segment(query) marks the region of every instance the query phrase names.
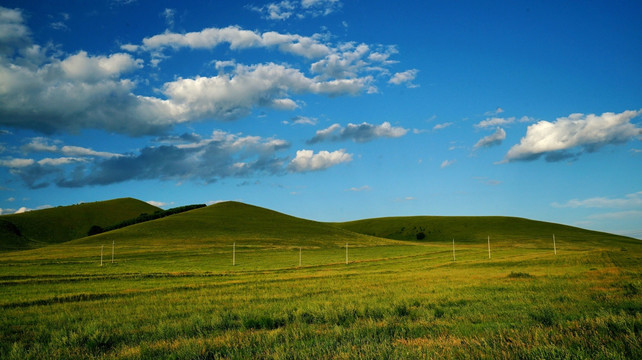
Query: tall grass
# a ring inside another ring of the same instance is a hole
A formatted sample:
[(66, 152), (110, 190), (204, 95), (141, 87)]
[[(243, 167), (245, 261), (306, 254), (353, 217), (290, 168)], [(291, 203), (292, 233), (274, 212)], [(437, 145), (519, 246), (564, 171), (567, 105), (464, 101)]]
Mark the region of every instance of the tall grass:
[(515, 247), (497, 240), (497, 250), (489, 261), (484, 244), (462, 246), (454, 263), (447, 244), (403, 244), (350, 248), (351, 264), (345, 265), (343, 247), (304, 247), (302, 267), (298, 267), (298, 247), (263, 243), (237, 244), (237, 266), (231, 266), (231, 244), (199, 245), (152, 250), (135, 246), (119, 248), (116, 263), (98, 267), (97, 246), (75, 245), (42, 251), (18, 252), (0, 260), (0, 359), (72, 358), (142, 359), (149, 358), (254, 358), (304, 359), (315, 358), (518, 358), (522, 359), (559, 358), (641, 358), (642, 300), (639, 293), (642, 252), (639, 246), (620, 251), (621, 244), (600, 248), (576, 246), (573, 250), (560, 250), (557, 256), (547, 249)]

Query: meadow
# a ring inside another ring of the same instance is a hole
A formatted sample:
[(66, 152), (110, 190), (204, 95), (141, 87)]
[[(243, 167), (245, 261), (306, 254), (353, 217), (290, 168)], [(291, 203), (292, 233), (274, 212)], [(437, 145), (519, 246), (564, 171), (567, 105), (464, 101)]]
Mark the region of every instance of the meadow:
[[(211, 207), (87, 238), (31, 250), (4, 252), (0, 261), (0, 359), (78, 358), (87, 359), (144, 359), (151, 358), (210, 359), (262, 358), (293, 359), (327, 358), (344, 359), (506, 358), (525, 359), (642, 359), (641, 244), (636, 240), (570, 230), (556, 239), (557, 255), (549, 235), (491, 237), (491, 259), (488, 255), (487, 238), (471, 236), (455, 242), (457, 258), (454, 262), (451, 240), (402, 241), (349, 232), (337, 224), (316, 223), (236, 206), (220, 209), (231, 218), (243, 211), (250, 223), (231, 225), (229, 218), (197, 237), (184, 222), (201, 222), (217, 209)], [(349, 264), (345, 262), (345, 242), (349, 243)], [(104, 244), (103, 263), (100, 267), (100, 250)], [(232, 266), (233, 246), (236, 264)], [(115, 252), (111, 261), (112, 241)]]

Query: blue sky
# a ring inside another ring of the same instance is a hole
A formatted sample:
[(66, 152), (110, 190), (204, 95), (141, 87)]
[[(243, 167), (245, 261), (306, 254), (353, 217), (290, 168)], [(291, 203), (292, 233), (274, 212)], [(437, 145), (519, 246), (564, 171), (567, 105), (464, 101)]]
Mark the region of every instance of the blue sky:
[(340, 221), (391, 215), (498, 215), (517, 216), (642, 237), (642, 27), (639, 1), (600, 1), (561, 3), (554, 1), (477, 1), (411, 2), (327, 0), (243, 1), (3, 1), (0, 8), (0, 204), (1, 214), (129, 196), (166, 207), (234, 199), (315, 220)]

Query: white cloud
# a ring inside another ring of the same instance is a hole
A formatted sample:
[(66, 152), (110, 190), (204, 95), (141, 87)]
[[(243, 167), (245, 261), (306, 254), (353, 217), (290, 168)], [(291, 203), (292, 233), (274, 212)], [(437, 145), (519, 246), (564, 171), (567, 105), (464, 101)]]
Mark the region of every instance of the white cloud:
[(132, 44), (124, 44), (120, 46), (121, 50), (127, 51), (130, 52), (135, 52), (139, 50), (140, 48), (140, 46)]
[(441, 164), (440, 166), (442, 169), (452, 165), (457, 161), (455, 160), (444, 160)]
[(10, 9), (0, 6), (0, 54), (12, 55), (16, 49), (23, 49), (31, 43), (29, 29), (23, 24), (24, 20), (21, 11), (17, 9)]
[(502, 144), (500, 143), (506, 138), (506, 134), (505, 130), (501, 128), (497, 128), (493, 134), (486, 136), (481, 139), (474, 145), (474, 150), (482, 147), (489, 147)]
[(247, 115), (254, 106), (271, 107), (279, 109), (296, 107), (296, 103), (290, 99), (284, 97), (291, 93), (309, 93), (336, 96), (347, 94), (356, 94), (363, 90), (371, 79), (365, 78), (347, 79), (328, 81), (316, 81), (307, 77), (298, 70), (280, 65), (270, 63), (250, 66), (237, 65), (232, 74), (222, 74), (212, 77), (197, 77), (193, 79), (180, 79), (164, 84), (163, 93), (170, 98), (171, 103), (177, 108), (183, 111), (182, 116), (188, 118), (197, 118), (210, 117), (227, 120), (234, 119)]
[(145, 202), (153, 206), (161, 208), (159, 207), (162, 207), (168, 205), (168, 203), (164, 202), (162, 202), (150, 200)]
[[(331, 44), (327, 35), (304, 36), (271, 31), (262, 33), (233, 26), (222, 28), (208, 28), (200, 31), (181, 34), (170, 31), (143, 39), (141, 45), (127, 44), (120, 47), (124, 51), (147, 51), (151, 57), (148, 63), (155, 67), (165, 57), (164, 50), (174, 48), (211, 49), (224, 43), (232, 50), (255, 48), (273, 49), (314, 61), (307, 71), (272, 62), (250, 65), (238, 65), (227, 61), (216, 63), (219, 74), (211, 77), (197, 76), (190, 78), (177, 77), (157, 88), (157, 95), (136, 95), (137, 82), (123, 77), (133, 74), (144, 65), (143, 61), (128, 53), (96, 55), (80, 50), (73, 54), (66, 54), (56, 48), (55, 44), (42, 47), (33, 43), (20, 11), (0, 7), (0, 125), (34, 130), (48, 134), (63, 132), (76, 133), (85, 129), (97, 129), (133, 136), (152, 135), (164, 132), (177, 124), (205, 120), (232, 120), (248, 115), (257, 106), (291, 111), (302, 105), (293, 96), (306, 94), (325, 95), (330, 97), (378, 92), (374, 82), (383, 74), (390, 74), (386, 66), (395, 62), (388, 58), (397, 51), (394, 46), (357, 44), (352, 42)], [(299, 6), (311, 10), (336, 9), (342, 2), (325, 0), (310, 2)], [(401, 74), (397, 79), (412, 77), (413, 71)], [(170, 9), (162, 14), (172, 19), (174, 13)]]
[(95, 151), (91, 149), (82, 147), (74, 146), (63, 146), (60, 150), (60, 152), (66, 155), (73, 156), (86, 156), (101, 157), (106, 158), (124, 156), (116, 153), (107, 152)]
[[(62, 61), (55, 58), (49, 58), (47, 63), (41, 66), (9, 64), (0, 60), (0, 125), (26, 128), (48, 133), (63, 131), (75, 132), (85, 128), (99, 128), (115, 132), (140, 135), (146, 133), (157, 132), (176, 122), (176, 110), (169, 101), (135, 95), (130, 92), (135, 86), (133, 82), (114, 78), (138, 63), (128, 55), (101, 57), (91, 57), (81, 52)], [(80, 63), (78, 69), (71, 65)]]
[[(571, 114), (567, 117), (558, 118), (555, 122), (541, 121), (528, 127), (526, 135), (521, 139), (520, 143), (511, 147), (505, 157), (505, 161), (534, 160), (545, 154), (548, 161), (556, 161), (572, 156), (576, 156), (584, 152), (592, 152), (610, 144), (621, 144), (642, 135), (642, 129), (629, 121), (642, 114), (642, 111), (627, 111), (617, 114), (609, 112), (598, 115)], [(569, 151), (574, 149), (578, 150), (576, 155), (569, 155)]]
[(35, 163), (36, 162), (32, 159), (18, 158), (11, 158), (13, 159), (1, 160), (0, 161), (0, 166), (14, 169), (17, 168), (21, 168), (29, 166)]
[(567, 203), (560, 204), (556, 202), (551, 204), (552, 206), (562, 208), (570, 207), (571, 208), (617, 208), (638, 207), (642, 206), (642, 191), (634, 193), (628, 194), (624, 198), (619, 198), (597, 197), (580, 200), (581, 199), (573, 199), (566, 202)]
[(261, 13), (264, 18), (270, 20), (285, 20), (294, 16), (299, 19), (310, 17), (326, 16), (341, 8), (342, 2), (338, 0), (282, 0), (284, 1), (269, 3), (263, 6), (252, 6), (248, 9)]
[(303, 116), (296, 116), (296, 117), (291, 118), (292, 124), (299, 125), (316, 125), (317, 123), (317, 119)]
[(445, 122), (447, 123), (436, 124), (433, 128), (434, 132), (435, 131), (439, 130), (444, 129), (454, 124), (452, 123), (454, 122)]
[[(331, 53), (331, 49), (326, 45), (321, 43), (314, 37), (309, 37), (293, 34), (283, 34), (273, 31), (262, 33), (243, 29), (236, 26), (230, 26), (223, 28), (207, 28), (200, 31), (182, 34), (171, 32), (167, 32), (143, 39), (142, 49), (148, 51), (157, 51), (166, 48), (172, 48), (176, 49), (184, 47), (195, 49), (212, 49), (226, 42), (232, 50), (236, 50), (252, 48), (271, 48), (275, 47), (282, 52), (301, 56), (312, 59), (323, 57)], [(135, 45), (127, 44), (126, 48), (121, 46), (122, 50), (133, 49)]]
[(321, 74), (326, 78), (334, 78), (339, 79), (356, 77), (359, 72), (369, 64), (365, 59), (370, 52), (370, 47), (365, 44), (360, 44), (356, 46), (353, 44), (345, 44), (341, 49), (329, 54), (324, 58), (312, 64), (310, 68), (312, 72)]
[(39, 152), (47, 152), (58, 153), (69, 156), (103, 157), (107, 158), (111, 157), (122, 156), (121, 154), (95, 151), (91, 149), (82, 147), (65, 145), (61, 147), (57, 146), (61, 141), (51, 141), (50, 139), (43, 137), (33, 137), (30, 142), (20, 147), (21, 151), (26, 153)]
[(489, 118), (479, 123), (474, 125), (475, 127), (480, 128), (486, 128), (490, 127), (503, 126), (514, 123), (515, 119), (514, 117), (506, 118), (502, 118), (492, 117), (494, 118)]
[[(102, 64), (97, 60), (92, 60), (88, 66), (73, 70), (71, 74), (61, 71), (46, 75), (46, 71), (53, 71), (57, 65), (53, 63), (35, 71), (19, 66), (4, 67), (0, 62), (0, 81), (4, 86), (0, 91), (0, 125), (24, 127), (45, 132), (64, 131), (77, 131), (84, 128), (98, 128), (131, 135), (138, 135), (158, 133), (175, 124), (207, 118), (231, 120), (248, 115), (254, 107), (268, 107), (290, 110), (298, 106), (288, 95), (308, 93), (332, 96), (351, 94), (355, 95), (367, 88), (373, 78), (369, 77), (320, 81), (309, 78), (296, 69), (270, 63), (251, 66), (237, 65), (231, 74), (222, 74), (212, 77), (181, 78), (164, 84), (162, 91), (168, 100), (151, 97), (139, 96), (132, 94), (134, 84), (127, 80), (111, 79), (112, 74), (118, 74), (133, 63), (128, 61)], [(93, 66), (103, 68), (94, 72), (87, 70)], [(98, 76), (107, 76), (98, 82)], [(89, 59), (81, 53), (80, 58)], [(113, 55), (103, 59), (114, 59)]]
[(23, 145), (20, 149), (24, 152), (28, 153), (29, 152), (55, 152), (58, 150), (58, 146), (49, 143), (49, 139), (42, 137), (36, 137), (31, 139), (31, 141), (27, 144)]
[(20, 207), (19, 209), (15, 211), (15, 214), (19, 214), (24, 213), (28, 211), (30, 211), (32, 210), (25, 207)]
[(348, 154), (343, 149), (331, 152), (325, 151), (321, 151), (316, 154), (314, 154), (313, 150), (304, 150), (306, 149), (296, 151), (296, 157), (292, 160), (288, 166), (288, 169), (292, 172), (303, 172), (323, 170), (338, 164), (345, 163), (352, 161), (352, 154)]
[(68, 157), (62, 157), (58, 158), (44, 158), (36, 162), (40, 165), (51, 166), (57, 166), (64, 165), (81, 162), (86, 162), (87, 160), (82, 158)]
[(50, 24), (50, 27), (55, 30), (69, 30), (68, 26), (62, 21), (55, 21)]
[(117, 78), (122, 74), (142, 67), (143, 62), (139, 59), (134, 59), (130, 54), (122, 53), (118, 53), (107, 56), (88, 56), (87, 52), (80, 50), (77, 54), (69, 56), (60, 63), (60, 67), (67, 79), (77, 80), (91, 83), (110, 78)]
[(175, 21), (174, 19), (176, 14), (176, 9), (166, 8), (165, 9), (161, 14), (163, 18), (164, 18), (167, 25), (170, 29), (174, 27)]
[(349, 123), (346, 127), (342, 127), (338, 124), (334, 124), (327, 128), (326, 129), (318, 130), (313, 138), (308, 141), (308, 144), (312, 144), (324, 141), (339, 141), (350, 140), (361, 143), (370, 141), (380, 137), (397, 138), (405, 135), (409, 130), (401, 127), (392, 127), (389, 122), (385, 122), (380, 125), (375, 125), (364, 122), (360, 124), (355, 124)]
[(289, 1), (285, 0), (278, 3), (271, 3), (260, 9), (260, 11), (264, 11), (267, 18), (271, 20), (284, 20), (292, 16), (295, 8), (294, 4)]
[(10, 197), (6, 200), (9, 202), (11, 202), (15, 201), (15, 198), (14, 197)]
[(402, 72), (396, 73), (390, 78), (389, 83), (397, 85), (406, 84), (407, 87), (412, 88), (419, 86), (411, 82), (416, 78), (418, 71), (417, 69), (412, 69)]
[(486, 116), (492, 116), (497, 115), (504, 112), (504, 111), (501, 107), (497, 107), (494, 111), (488, 111), (483, 114)]
[(355, 192), (370, 191), (371, 189), (371, 187), (367, 185), (364, 185), (360, 187), (352, 187), (348, 189), (348, 191)]

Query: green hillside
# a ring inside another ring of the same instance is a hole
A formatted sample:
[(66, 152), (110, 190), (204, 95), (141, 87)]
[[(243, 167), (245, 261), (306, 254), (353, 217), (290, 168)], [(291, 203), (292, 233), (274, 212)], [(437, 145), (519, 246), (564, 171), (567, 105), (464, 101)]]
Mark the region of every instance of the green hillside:
[(359, 234), (324, 223), (307, 220), (287, 215), (267, 209), (237, 202), (224, 202), (164, 218), (131, 226), (121, 229), (74, 241), (71, 245), (101, 243), (109, 243), (113, 240), (132, 245), (189, 245), (216, 244), (236, 242), (243, 242), (247, 244), (289, 246), (311, 246), (322, 247), (339, 245), (348, 242), (355, 245), (362, 244), (373, 245), (395, 243), (387, 239), (381, 239)]
[[(371, 219), (339, 224), (315, 222), (236, 202), (225, 202), (91, 236), (34, 249), (4, 252), (0, 258), (0, 359), (153, 359), (162, 358), (253, 359), (350, 359), (471, 359), (642, 359), (642, 268), (642, 241), (555, 224), (507, 217), (421, 217)], [(16, 226), (0, 217), (0, 230), (19, 238), (25, 235)], [(552, 232), (558, 237), (557, 252), (551, 248)], [(487, 254), (486, 238), (491, 235), (492, 258)], [(450, 241), (457, 239), (456, 260)], [(417, 232), (425, 232), (425, 239), (416, 242)], [(403, 241), (366, 235), (394, 237)]]
[[(456, 239), (457, 243), (478, 242), (486, 240), (489, 235), (493, 241), (506, 241), (513, 242), (517, 245), (521, 243), (529, 243), (550, 242), (554, 233), (558, 240), (566, 242), (580, 242), (585, 245), (594, 245), (605, 244), (613, 241), (622, 242), (639, 242), (638, 240), (616, 235), (588, 230), (559, 224), (512, 217), (486, 216), (471, 217), (463, 216), (416, 216), (412, 217), (391, 217), (368, 219), (334, 224), (339, 227), (362, 234), (398, 240), (408, 240), (430, 242), (441, 242)], [(421, 234), (425, 236), (422, 240)]]
[(92, 225), (104, 227), (115, 224), (127, 219), (134, 218), (143, 213), (152, 213), (160, 209), (142, 201), (130, 198), (119, 199), (52, 208), (16, 214), (0, 216), (0, 250), (8, 250), (38, 247), (68, 241), (86, 236)]

